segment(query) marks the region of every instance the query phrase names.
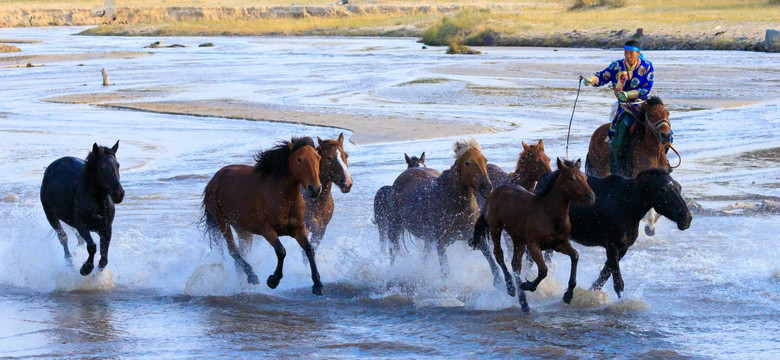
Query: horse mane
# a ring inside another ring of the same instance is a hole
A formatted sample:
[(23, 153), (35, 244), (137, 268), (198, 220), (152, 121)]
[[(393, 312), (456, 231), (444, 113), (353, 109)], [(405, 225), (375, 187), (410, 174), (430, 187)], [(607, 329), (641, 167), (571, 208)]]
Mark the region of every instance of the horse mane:
[(90, 186), (96, 186), (97, 178), (97, 167), (99, 158), (106, 153), (107, 148), (102, 146), (98, 146), (98, 152), (90, 151), (85, 159), (84, 172), (87, 183)]
[(659, 105), (664, 105), (663, 102), (660, 97), (656, 96), (650, 96), (645, 103), (645, 105), (646, 107)]
[(275, 144), (274, 147), (268, 150), (256, 153), (254, 157), (256, 163), (254, 166), (254, 172), (266, 172), (272, 175), (277, 175), (282, 176), (288, 174), (288, 165), (287, 160), (291, 153), (302, 147), (307, 145), (315, 148), (313, 140), (309, 137), (292, 137), (290, 141), (280, 141)]
[(550, 173), (544, 176), (538, 181), (535, 190), (534, 188), (534, 193), (539, 196), (545, 196), (549, 194), (554, 186), (553, 186), (560, 174), (560, 170), (555, 170)]
[(472, 149), (479, 150), (481, 153), (481, 147), (478, 143), (475, 138), (468, 138), (468, 139), (456, 141), (453, 148), (455, 155), (456, 160), (460, 159), (466, 152)]

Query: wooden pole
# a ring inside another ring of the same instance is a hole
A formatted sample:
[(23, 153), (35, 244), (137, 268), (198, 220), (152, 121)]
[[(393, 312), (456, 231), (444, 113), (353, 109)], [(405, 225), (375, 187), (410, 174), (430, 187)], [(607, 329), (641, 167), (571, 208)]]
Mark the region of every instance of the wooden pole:
[(107, 72), (103, 67), (101, 70), (103, 81), (103, 86), (106, 86), (110, 85), (108, 77)]

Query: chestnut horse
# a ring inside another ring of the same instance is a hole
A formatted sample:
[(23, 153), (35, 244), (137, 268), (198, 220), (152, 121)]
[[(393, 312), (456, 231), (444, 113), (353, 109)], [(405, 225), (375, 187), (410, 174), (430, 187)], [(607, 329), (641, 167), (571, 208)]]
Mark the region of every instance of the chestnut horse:
[(67, 236), (61, 225), (60, 220), (77, 230), (79, 240), (83, 239), (87, 244), (88, 258), (81, 267), (80, 274), (85, 276), (91, 273), (94, 268), (94, 258), (97, 247), (89, 232), (95, 231), (100, 237), (100, 259), (97, 267), (102, 270), (108, 263), (107, 256), (112, 234), (112, 224), (115, 213), (114, 205), (122, 202), (125, 194), (124, 190), (120, 183), (119, 165), (116, 159), (119, 141), (111, 149), (94, 143), (92, 150), (84, 160), (73, 157), (64, 157), (54, 161), (45, 169), (40, 192), (40, 197), (47, 220), (54, 229), (63, 248), (67, 264), (72, 266), (72, 260), (67, 243)]
[[(544, 142), (540, 139), (536, 145), (528, 145), (521, 141), (523, 149), (519, 155), (516, 164), (515, 171), (508, 173), (504, 172), (501, 168), (493, 164), (486, 164), (488, 175), (495, 188), (508, 184), (522, 187), (529, 191), (533, 191), (536, 182), (551, 171), (549, 158), (544, 151)], [(483, 207), (485, 198), (477, 195), (477, 199), (481, 210)]]
[[(399, 175), (392, 186), (392, 207), (388, 224), (388, 235), (390, 246), (398, 247), (401, 236), (406, 232), (426, 242), (426, 251), (432, 244), (436, 246), (442, 271), (445, 276), (449, 273), (445, 248), (456, 240), (469, 240), (475, 222), (478, 216), (478, 206), (472, 190), (476, 190), (483, 196), (487, 196), (492, 191), (492, 185), (487, 175), (486, 160), (478, 143), (472, 139), (467, 141), (457, 141), (454, 147), (455, 161), (451, 168), (441, 173), (428, 168), (408, 169)], [(492, 268), (496, 266), (489, 252), (483, 251)]]
[[(389, 221), (393, 207), (391, 203), (392, 186), (386, 184), (378, 190), (374, 198), (374, 217), (373, 222), (377, 225), (379, 232), (379, 238), (383, 248), (386, 248), (390, 254), (391, 261), (394, 261), (395, 253), (398, 249), (394, 247), (387, 247)], [(423, 152), (420, 157), (412, 156), (411, 157), (404, 153), (405, 160), (407, 164), (407, 169), (426, 168), (425, 162), (425, 152)]]
[[(564, 303), (570, 303), (576, 283), (576, 276), (578, 253), (571, 245), (568, 238), (571, 227), (568, 214), (571, 202), (590, 204), (594, 201), (595, 195), (588, 185), (586, 175), (580, 171), (581, 161), (574, 162), (557, 159), (558, 172), (554, 181), (537, 195), (524, 189), (506, 185), (498, 188), (491, 193), (479, 218), (474, 227), (473, 237), (468, 243), (474, 248), (484, 249), (488, 231), (493, 242), (494, 255), (504, 274), (508, 295), (515, 296), (513, 280), (506, 267), (501, 242), (502, 231), (506, 230), (512, 239), (514, 250), (512, 260), (513, 271), (519, 288), (518, 297), (523, 311), (530, 311), (524, 291), (535, 291), (538, 285), (546, 276), (548, 270), (542, 255), (542, 250), (553, 249), (569, 256), (571, 260), (571, 271), (567, 289), (563, 297)], [(521, 256), (527, 248), (537, 265), (538, 275), (534, 281), (521, 282), (519, 277), (522, 265)]]
[[(660, 98), (653, 96), (640, 106), (638, 117), (631, 129), (630, 152), (631, 156), (628, 160), (631, 174), (622, 174), (627, 177), (636, 177), (639, 172), (652, 168), (662, 168), (668, 170), (669, 166), (666, 154), (671, 145), (671, 125), (669, 119), (669, 114)], [(605, 141), (610, 124), (604, 124), (594, 131), (590, 143), (585, 166), (585, 171), (588, 175), (592, 175), (603, 178), (610, 174), (609, 160), (610, 152), (609, 144)], [(656, 216), (651, 211), (645, 231), (649, 235), (654, 235)]]
[(302, 189), (302, 195), (306, 204), (305, 223), (311, 234), (310, 241), (315, 251), (322, 239), (333, 214), (334, 208), (334, 203), (331, 193), (331, 183), (335, 183), (342, 193), (349, 193), (353, 183), (347, 163), (348, 153), (343, 149), (344, 137), (342, 132), (336, 140), (323, 140), (317, 137), (318, 145), (316, 149), (321, 158), (319, 168), (319, 175), (322, 186), (322, 193), (315, 199)]
[(315, 149), (312, 138), (303, 137), (277, 143), (272, 149), (256, 154), (254, 166), (230, 165), (219, 170), (205, 187), (203, 205), (204, 213), (201, 221), (212, 244), (220, 244), (223, 237), (232, 258), (245, 271), (249, 284), (258, 284), (259, 280), (252, 268), (244, 259), (233, 238), (231, 227), (235, 230), (243, 249), (248, 249), (255, 234), (263, 236), (274, 248), (277, 258), (277, 266), (275, 272), (267, 278), (267, 285), (272, 289), (277, 287), (283, 275), (283, 265), (286, 252), (278, 236), (293, 236), (305, 252), (310, 265), (313, 283), (312, 292), (317, 295), (323, 295), (323, 288), (314, 258), (314, 250), (309, 241), (304, 219), (306, 207), (300, 189), (303, 185), (310, 196), (316, 198), (322, 190), (319, 174), (320, 157)]
[[(681, 194), (681, 187), (666, 170), (657, 168), (642, 171), (634, 178), (625, 178), (621, 176), (613, 175), (603, 178), (588, 176), (588, 184), (595, 193), (596, 199), (592, 205), (572, 205), (569, 212), (572, 227), (570, 236), (573, 241), (586, 246), (600, 246), (606, 248), (607, 260), (598, 278), (593, 284), (590, 290), (599, 290), (612, 275), (615, 293), (620, 297), (624, 289), (624, 285), (619, 265), (620, 260), (637, 239), (639, 223), (643, 216), (651, 209), (675, 222), (681, 231), (690, 227), (692, 216)], [(538, 188), (545, 188), (547, 182), (553, 179), (554, 173), (539, 180)]]

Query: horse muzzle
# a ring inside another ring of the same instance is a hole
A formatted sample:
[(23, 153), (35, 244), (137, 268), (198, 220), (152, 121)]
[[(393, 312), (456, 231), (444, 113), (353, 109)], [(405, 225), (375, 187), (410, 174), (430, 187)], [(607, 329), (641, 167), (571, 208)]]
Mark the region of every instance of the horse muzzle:
[(121, 203), (123, 201), (125, 194), (125, 190), (124, 192), (123, 188), (120, 187), (114, 191), (111, 192), (110, 195), (111, 198), (114, 203), (117, 204)]
[(306, 188), (309, 196), (310, 197), (314, 199), (318, 198), (321, 193), (322, 189), (322, 185), (315, 185), (317, 186), (312, 185), (308, 185)]
[(583, 195), (581, 202), (585, 205), (592, 205), (595, 201), (595, 193), (591, 191), (592, 192), (586, 193), (588, 194)]
[(351, 179), (347, 179), (339, 184), (340, 191), (343, 193), (349, 193), (351, 190), (353, 183)]
[(689, 228), (692, 221), (692, 216), (689, 211), (685, 216), (685, 218), (680, 221), (677, 222), (678, 229), (681, 230), (685, 230)]

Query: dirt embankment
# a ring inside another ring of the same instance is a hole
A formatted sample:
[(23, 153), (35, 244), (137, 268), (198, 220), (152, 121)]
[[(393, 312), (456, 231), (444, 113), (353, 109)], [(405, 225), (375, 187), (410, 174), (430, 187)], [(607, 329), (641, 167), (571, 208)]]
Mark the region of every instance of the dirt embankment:
[(305, 6), (263, 6), (242, 8), (238, 7), (167, 7), (145, 8), (116, 8), (116, 17), (109, 19), (102, 15), (103, 11), (84, 9), (62, 9), (0, 10), (0, 27), (20, 27), (76, 25), (98, 25), (111, 22), (124, 24), (153, 23), (176, 21), (219, 20), (229, 21), (238, 20), (252, 20), (273, 18), (336, 17), (357, 15), (388, 14), (410, 15), (453, 12), (462, 9), (462, 5), (419, 5), (399, 6), (387, 5)]

